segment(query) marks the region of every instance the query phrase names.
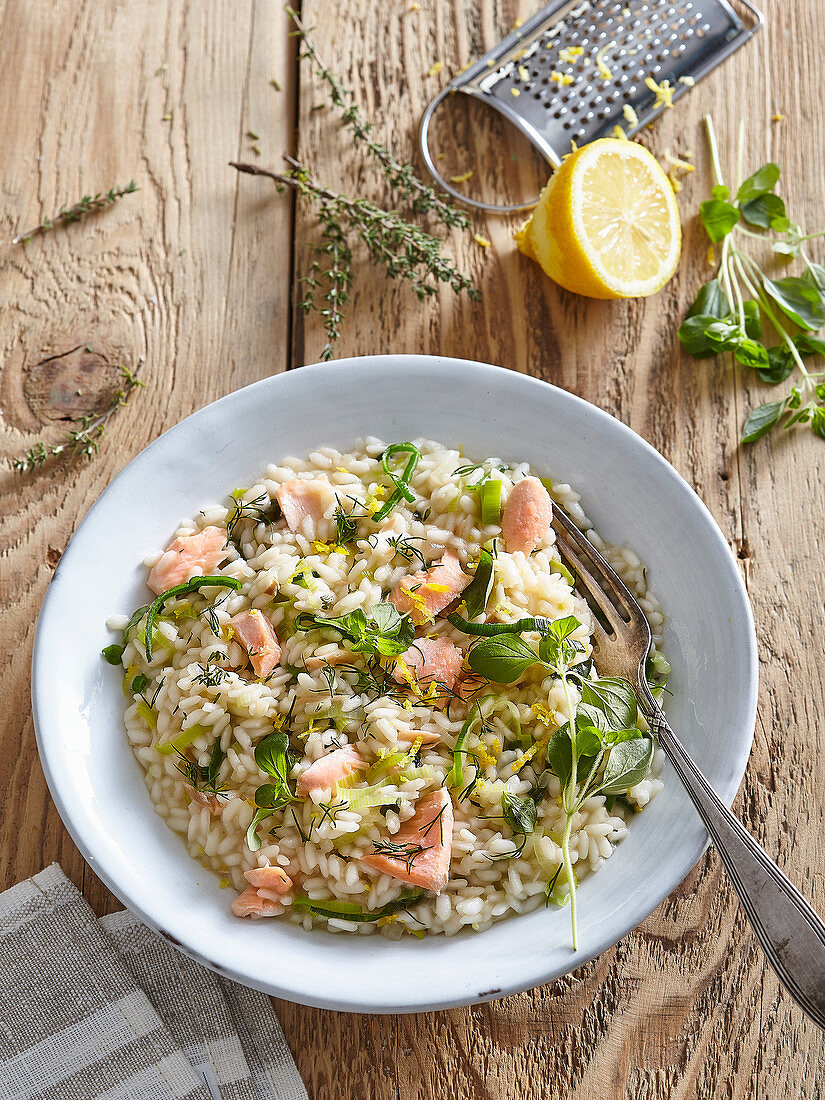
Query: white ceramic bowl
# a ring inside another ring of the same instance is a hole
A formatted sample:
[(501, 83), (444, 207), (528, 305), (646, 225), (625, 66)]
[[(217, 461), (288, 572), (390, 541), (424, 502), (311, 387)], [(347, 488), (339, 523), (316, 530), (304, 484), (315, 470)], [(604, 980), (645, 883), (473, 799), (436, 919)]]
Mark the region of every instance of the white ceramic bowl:
[(104, 623), (112, 613), (128, 613), (146, 601), (144, 555), (165, 545), (179, 521), (261, 473), (268, 462), (328, 444), (345, 447), (367, 433), (392, 441), (422, 436), (461, 446), (469, 456), (528, 460), (536, 469), (581, 491), (585, 509), (604, 538), (633, 547), (649, 567), (649, 581), (667, 613), (666, 651), (674, 669), (669, 713), (672, 724), (724, 800), (731, 802), (741, 780), (752, 741), (757, 690), (757, 661), (752, 616), (738, 570), (720, 531), (699, 498), (655, 450), (615, 419), (565, 391), (501, 368), (434, 356), (376, 356), (312, 366), (266, 379), (217, 401), (174, 427), (135, 458), (92, 507), (65, 551), (46, 596), (38, 624), (33, 667), (34, 714), (42, 763), (59, 812), (91, 868), (129, 908), (191, 956), (224, 975), (277, 996), (307, 1004), (353, 1011), (398, 1012), (442, 1008), (492, 999), (552, 980), (599, 954), (642, 921), (681, 881), (702, 853), (707, 836), (675, 775), (666, 767), (664, 790), (633, 823), (612, 857), (579, 891), (579, 952), (571, 952), (568, 910), (542, 909), (500, 922), (480, 935), (400, 940), (305, 931), (284, 921), (243, 922), (230, 916), (229, 894), (188, 856), (182, 843), (154, 812), (123, 730), (121, 677), (100, 659), (100, 649), (113, 640)]

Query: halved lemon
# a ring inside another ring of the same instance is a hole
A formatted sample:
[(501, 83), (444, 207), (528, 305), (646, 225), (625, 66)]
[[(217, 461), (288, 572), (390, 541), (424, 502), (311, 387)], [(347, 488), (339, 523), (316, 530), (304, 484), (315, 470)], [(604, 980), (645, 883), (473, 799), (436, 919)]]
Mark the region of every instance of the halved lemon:
[(638, 143), (618, 139), (600, 139), (568, 155), (544, 188), (535, 211), (514, 235), (520, 250), (537, 261), (552, 279), (572, 292), (606, 300), (650, 295), (660, 290), (676, 271), (681, 249), (681, 225), (672, 186), (655, 158)]

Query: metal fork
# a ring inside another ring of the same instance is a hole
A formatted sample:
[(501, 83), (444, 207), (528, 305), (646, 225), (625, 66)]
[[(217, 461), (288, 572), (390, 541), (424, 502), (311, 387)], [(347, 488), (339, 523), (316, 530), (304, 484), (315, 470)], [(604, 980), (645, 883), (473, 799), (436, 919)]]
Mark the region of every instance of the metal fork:
[(659, 745), (664, 749), (692, 800), (719, 853), (754, 932), (778, 978), (805, 1013), (825, 1030), (825, 925), (784, 874), (724, 805), (675, 735), (648, 687), (645, 668), (652, 641), (649, 624), (637, 601), (607, 561), (561, 509), (553, 503), (553, 524), (560, 552), (575, 572), (577, 586), (593, 611), (595, 621), (593, 639), (594, 659), (600, 674), (623, 678), (633, 685), (641, 709)]

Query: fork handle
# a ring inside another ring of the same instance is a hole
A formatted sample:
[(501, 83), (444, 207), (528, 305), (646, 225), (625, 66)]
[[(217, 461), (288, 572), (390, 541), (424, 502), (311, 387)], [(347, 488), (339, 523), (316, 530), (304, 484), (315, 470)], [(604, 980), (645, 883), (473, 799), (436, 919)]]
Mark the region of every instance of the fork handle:
[(793, 885), (719, 798), (673, 732), (656, 702), (640, 693), (643, 710), (658, 741), (671, 761), (700, 815), (724, 864), (758, 941), (777, 976), (796, 1002), (819, 1027), (825, 1029), (825, 925)]

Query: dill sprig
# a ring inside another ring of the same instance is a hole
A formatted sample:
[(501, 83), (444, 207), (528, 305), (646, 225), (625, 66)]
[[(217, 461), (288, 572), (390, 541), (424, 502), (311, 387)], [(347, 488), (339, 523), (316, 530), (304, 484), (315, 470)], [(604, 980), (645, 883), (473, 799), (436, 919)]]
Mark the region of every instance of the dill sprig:
[(62, 224), (68, 224), (79, 220), (90, 212), (115, 204), (119, 199), (138, 190), (137, 183), (133, 179), (124, 187), (114, 187), (105, 192), (99, 192), (94, 195), (86, 195), (73, 205), (69, 207), (63, 207), (51, 218), (46, 218), (37, 225), (13, 238), (12, 244), (27, 243), (35, 234), (48, 232)]
[[(286, 156), (290, 167), (279, 173), (246, 163), (230, 162), (230, 166), (241, 172), (273, 179), (280, 192), (289, 187), (311, 201), (317, 207), (324, 230), (325, 244), (318, 246), (320, 251), (329, 253), (337, 267), (327, 277), (331, 289), (326, 298), (330, 305), (329, 311), (323, 311), (328, 342), (324, 358), (331, 358), (333, 340), (337, 338), (341, 317), (340, 306), (347, 296), (339, 291), (349, 283), (351, 254), (349, 247), (343, 252), (341, 244), (351, 232), (365, 244), (373, 263), (384, 268), (388, 278), (399, 277), (409, 282), (420, 300), (434, 294), (439, 283), (447, 283), (455, 293), (466, 292), (472, 300), (479, 300), (480, 292), (441, 251), (442, 241), (406, 219), (396, 211), (387, 211), (364, 197), (355, 199), (323, 187), (314, 180), (308, 168), (293, 158)], [(314, 307), (319, 268), (314, 267), (306, 284), (308, 289), (301, 306), (305, 311)]]
[(137, 369), (134, 373), (123, 365), (119, 370), (124, 384), (116, 393), (109, 408), (101, 415), (95, 418), (91, 413), (78, 419), (79, 428), (67, 431), (58, 443), (48, 444), (40, 441), (21, 455), (12, 460), (12, 464), (15, 471), (20, 474), (28, 473), (40, 468), (49, 460), (65, 454), (81, 455), (90, 460), (98, 453), (100, 441), (104, 434), (107, 421), (120, 408), (127, 404), (132, 392), (136, 387), (145, 385), (137, 377)]
[(285, 10), (296, 26), (295, 36), (303, 42), (303, 49), (299, 58), (309, 60), (321, 80), (328, 86), (332, 103), (340, 110), (343, 124), (352, 134), (356, 143), (360, 143), (379, 164), (391, 187), (405, 198), (412, 200), (412, 209), (418, 213), (432, 212), (445, 226), (468, 230), (473, 227), (469, 217), (446, 200), (431, 186), (422, 181), (416, 174), (412, 164), (398, 160), (392, 152), (372, 136), (373, 126), (365, 118), (355, 102), (352, 91), (344, 86), (337, 75), (323, 64), (316, 47), (296, 10), (287, 4)]

